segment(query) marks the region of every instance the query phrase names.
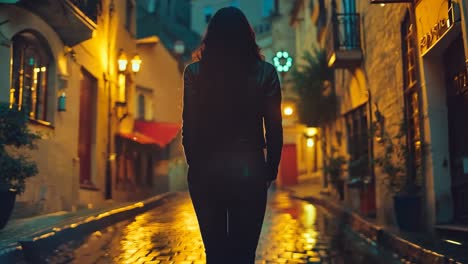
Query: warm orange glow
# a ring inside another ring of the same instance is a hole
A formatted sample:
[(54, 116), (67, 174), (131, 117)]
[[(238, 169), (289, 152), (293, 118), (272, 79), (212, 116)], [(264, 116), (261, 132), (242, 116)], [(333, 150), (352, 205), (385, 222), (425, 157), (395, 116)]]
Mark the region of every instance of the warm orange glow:
[(289, 116), (290, 116), (294, 113), (294, 109), (290, 106), (286, 106), (288, 107), (285, 107), (283, 111), (284, 115)]
[(316, 135), (317, 135), (318, 131), (318, 128), (314, 127), (308, 127), (307, 129), (306, 127), (306, 132), (305, 132), (308, 137), (312, 137)]
[(328, 62), (328, 66), (330, 67), (333, 66), (336, 60), (336, 55), (334, 52), (333, 54), (330, 58)]

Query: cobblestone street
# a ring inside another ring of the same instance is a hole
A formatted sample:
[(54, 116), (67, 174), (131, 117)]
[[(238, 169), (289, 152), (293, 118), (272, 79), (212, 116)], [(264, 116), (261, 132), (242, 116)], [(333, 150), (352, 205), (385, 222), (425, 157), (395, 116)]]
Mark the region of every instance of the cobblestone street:
[[(205, 263), (204, 251), (194, 211), (188, 193), (181, 193), (161, 206), (138, 216), (132, 221), (125, 221), (96, 232), (81, 241), (73, 241), (58, 248), (55, 253), (47, 262), (54, 263), (157, 263), (173, 263), (188, 264)], [(286, 192), (277, 191), (269, 193), (269, 203), (262, 231), (261, 239), (257, 254), (257, 263), (395, 263), (387, 261), (393, 259), (390, 255), (386, 255), (375, 248), (369, 250), (369, 246), (365, 241), (342, 232), (338, 233), (334, 219), (322, 209), (306, 202), (291, 199)], [(346, 243), (351, 239), (354, 243)], [(376, 255), (381, 256), (377, 260)]]

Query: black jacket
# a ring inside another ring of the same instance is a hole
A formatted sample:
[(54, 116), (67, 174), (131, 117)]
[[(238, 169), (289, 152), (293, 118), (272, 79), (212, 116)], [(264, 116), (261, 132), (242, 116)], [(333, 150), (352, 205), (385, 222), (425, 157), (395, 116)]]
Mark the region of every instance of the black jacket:
[[(187, 66), (184, 72), (184, 97), (182, 139), (187, 162), (190, 166), (195, 165), (209, 153), (217, 151), (246, 150), (260, 150), (266, 147), (267, 153), (267, 180), (274, 180), (277, 176), (278, 166), (280, 161), (283, 142), (281, 107), (281, 91), (278, 76), (274, 66), (267, 62), (259, 61), (252, 70), (248, 78), (246, 87), (237, 87), (233, 89), (215, 89), (211, 91), (205, 91), (202, 83), (198, 82), (200, 63), (196, 62)], [(230, 90), (235, 90), (236, 93), (228, 94)]]

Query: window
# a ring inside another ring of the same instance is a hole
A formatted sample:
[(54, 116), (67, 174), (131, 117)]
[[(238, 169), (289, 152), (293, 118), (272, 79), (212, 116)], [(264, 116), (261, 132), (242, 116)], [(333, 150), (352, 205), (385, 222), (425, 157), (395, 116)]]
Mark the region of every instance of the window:
[(132, 0), (127, 0), (126, 3), (126, 9), (125, 26), (126, 30), (130, 33), (133, 34), (134, 16), (134, 4)]
[(145, 96), (142, 94), (141, 93), (138, 97), (138, 103), (137, 101), (138, 109), (138, 119), (145, 119), (146, 108), (145, 105)]
[(350, 157), (349, 172), (351, 177), (363, 177), (369, 175), (369, 168), (368, 127), (368, 121), (366, 109), (366, 105), (363, 105), (345, 115), (346, 127), (347, 131), (348, 153)]
[(415, 30), (413, 25), (410, 21), (409, 15), (407, 15), (402, 24), (402, 36), (404, 83), (405, 116), (407, 127), (407, 138), (409, 154), (410, 159), (408, 160), (409, 170), (412, 175), (417, 176), (418, 167), (419, 169), (422, 164), (421, 141), (420, 107), (420, 94), (418, 85), (417, 60), (415, 37)]
[(13, 37), (13, 57), (12, 80), (12, 88), (10, 92), (10, 104), (15, 106), (20, 109), (24, 108), (29, 114), (29, 118), (35, 120), (48, 121), (47, 106), (48, 92), (48, 83), (49, 67), (51, 59), (50, 53), (41, 40), (34, 34), (30, 32), (24, 32)]
[(211, 6), (207, 6), (205, 7), (204, 7), (203, 11), (206, 24), (207, 22), (208, 24), (212, 16), (213, 12), (213, 8)]

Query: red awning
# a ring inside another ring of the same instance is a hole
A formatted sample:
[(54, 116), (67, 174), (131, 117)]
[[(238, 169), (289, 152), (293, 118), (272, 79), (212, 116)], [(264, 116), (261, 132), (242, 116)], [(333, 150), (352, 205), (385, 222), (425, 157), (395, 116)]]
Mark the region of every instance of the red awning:
[(140, 133), (136, 132), (134, 133), (119, 133), (118, 135), (122, 138), (124, 138), (128, 140), (136, 142), (143, 145), (148, 144), (155, 145), (159, 145), (159, 143), (157, 142), (152, 138)]
[(176, 137), (179, 132), (181, 128), (181, 124), (177, 123), (165, 123), (157, 122), (139, 121), (135, 121), (134, 126), (134, 132), (142, 134), (145, 136), (152, 139), (158, 146), (164, 147), (172, 141)]

